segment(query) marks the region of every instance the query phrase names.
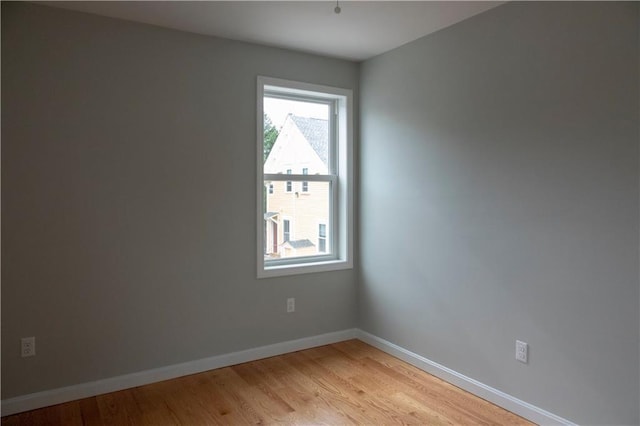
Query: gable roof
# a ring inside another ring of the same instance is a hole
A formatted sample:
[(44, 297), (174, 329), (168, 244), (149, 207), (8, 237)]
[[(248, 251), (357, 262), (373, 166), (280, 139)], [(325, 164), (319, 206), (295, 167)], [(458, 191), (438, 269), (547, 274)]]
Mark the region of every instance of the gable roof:
[(328, 124), (328, 120), (291, 115), (290, 117), (319, 157), (325, 165), (328, 165), (328, 137), (329, 133)]

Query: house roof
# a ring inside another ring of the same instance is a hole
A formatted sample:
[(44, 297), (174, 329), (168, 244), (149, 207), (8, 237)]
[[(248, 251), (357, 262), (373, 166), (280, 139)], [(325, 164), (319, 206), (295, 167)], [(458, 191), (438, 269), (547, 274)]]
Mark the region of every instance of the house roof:
[(297, 249), (311, 247), (315, 246), (310, 240), (306, 239), (300, 239), (302, 240), (287, 241), (283, 244), (289, 244), (292, 248)]
[(328, 165), (328, 137), (329, 133), (328, 128), (328, 121), (322, 119), (303, 117), (292, 115), (290, 117), (314, 150), (325, 165)]

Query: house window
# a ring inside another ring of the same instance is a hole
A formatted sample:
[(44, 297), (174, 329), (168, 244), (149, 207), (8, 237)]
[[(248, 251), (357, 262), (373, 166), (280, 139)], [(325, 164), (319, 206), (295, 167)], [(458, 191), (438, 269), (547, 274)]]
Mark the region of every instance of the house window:
[(327, 252), (326, 251), (326, 224), (321, 223), (318, 227), (318, 252), (323, 253)]
[[(305, 196), (295, 191), (295, 196), (280, 197), (276, 195), (269, 198), (268, 212), (263, 199), (265, 195), (263, 189), (257, 190), (258, 220), (258, 277), (267, 277), (352, 268), (352, 199), (352, 94), (350, 90), (263, 77), (258, 77), (258, 147), (259, 157), (257, 162), (258, 188), (263, 188), (266, 182), (276, 184), (283, 181), (286, 192), (293, 193), (294, 184)], [(266, 229), (274, 229), (281, 225), (283, 239), (277, 251), (267, 249)], [(296, 234), (292, 234), (291, 225), (295, 220)], [(277, 217), (289, 217), (278, 224)], [(266, 128), (270, 130), (270, 139), (265, 136)]]
[(284, 221), (283, 219), (283, 242), (287, 242), (290, 241), (291, 228), (290, 224), (290, 220), (285, 219)]
[(274, 188), (273, 184), (269, 184), (269, 194), (273, 194), (274, 192)]
[[(290, 193), (291, 191), (292, 193), (292, 181), (286, 181), (286, 192)], [(287, 169), (286, 172), (286, 174), (290, 175), (292, 174), (292, 170), (291, 169)]]
[[(302, 184), (302, 192), (308, 192), (308, 181), (303, 181)], [(308, 168), (303, 168), (302, 170), (303, 174), (302, 172), (303, 175), (308, 175)]]

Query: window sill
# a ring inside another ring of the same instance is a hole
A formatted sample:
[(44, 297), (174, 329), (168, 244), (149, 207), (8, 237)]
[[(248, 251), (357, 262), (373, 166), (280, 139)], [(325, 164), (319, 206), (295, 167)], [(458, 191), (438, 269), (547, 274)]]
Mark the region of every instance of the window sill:
[(339, 260), (334, 260), (300, 264), (295, 264), (271, 266), (267, 266), (260, 270), (258, 270), (258, 278), (266, 278), (313, 273), (350, 269), (354, 268), (352, 262), (338, 259)]

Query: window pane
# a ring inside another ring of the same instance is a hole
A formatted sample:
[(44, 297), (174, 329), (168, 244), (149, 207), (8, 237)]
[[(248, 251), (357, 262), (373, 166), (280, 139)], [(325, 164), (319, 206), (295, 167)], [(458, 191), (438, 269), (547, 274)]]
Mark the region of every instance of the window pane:
[(329, 119), (330, 107), (328, 103), (318, 103), (268, 97), (264, 97), (264, 123), (265, 131), (264, 148), (265, 154), (264, 173), (271, 174), (285, 173), (289, 168), (295, 174), (302, 174), (305, 168), (309, 174), (328, 174), (330, 153), (329, 148)]
[[(307, 256), (331, 252), (327, 237), (330, 215), (331, 182), (308, 182), (309, 193), (302, 195), (300, 191), (302, 182), (292, 182), (294, 188), (293, 192), (287, 192), (287, 181), (265, 181), (265, 187), (273, 187), (273, 193), (268, 193), (263, 214), (265, 222), (265, 245), (264, 250), (265, 260)], [(320, 237), (319, 230), (325, 234)]]

